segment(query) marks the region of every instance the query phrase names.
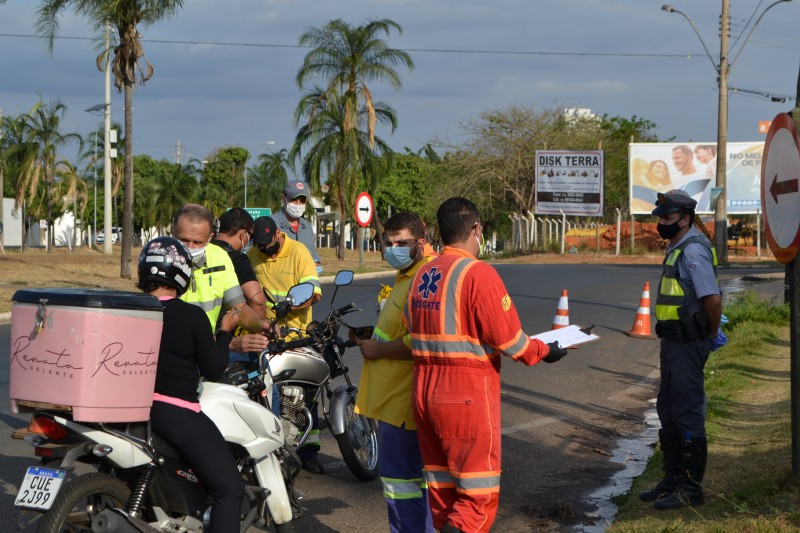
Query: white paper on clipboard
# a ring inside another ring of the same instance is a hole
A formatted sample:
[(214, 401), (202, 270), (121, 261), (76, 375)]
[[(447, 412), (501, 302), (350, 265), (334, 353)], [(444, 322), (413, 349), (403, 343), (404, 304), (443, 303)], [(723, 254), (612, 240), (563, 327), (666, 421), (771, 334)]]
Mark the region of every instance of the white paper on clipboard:
[(558, 342), (561, 347), (564, 348), (596, 340), (601, 337), (591, 333), (587, 334), (580, 330), (580, 326), (576, 325), (571, 325), (563, 328), (552, 330), (531, 336), (532, 339), (538, 339), (545, 343)]

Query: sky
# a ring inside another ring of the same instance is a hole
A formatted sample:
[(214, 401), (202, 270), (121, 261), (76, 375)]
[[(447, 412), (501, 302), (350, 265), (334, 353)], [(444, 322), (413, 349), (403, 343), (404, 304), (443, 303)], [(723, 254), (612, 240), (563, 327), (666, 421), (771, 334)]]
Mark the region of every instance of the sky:
[[(379, 134), (397, 151), (417, 150), (435, 138), (461, 142), (461, 123), (478, 118), (482, 112), (512, 106), (589, 108), (594, 114), (653, 120), (659, 138), (698, 142), (717, 140), (717, 101), (716, 71), (688, 20), (678, 14), (661, 11), (661, 0), (269, 0), (187, 0), (177, 16), (140, 29), (145, 53), (156, 71), (150, 81), (134, 91), (134, 152), (176, 161), (179, 142), (182, 160), (207, 158), (218, 147), (241, 145), (255, 155), (291, 146), (297, 129), (292, 115), (302, 93), (293, 81), (307, 51), (297, 45), (300, 34), (338, 17), (354, 25), (370, 19), (387, 18), (399, 23), (404, 33), (389, 35), (390, 46), (407, 50), (416, 64), (412, 72), (401, 71), (403, 85), (400, 91), (380, 82), (370, 85), (373, 97), (395, 108), (400, 122), (396, 131), (379, 130)], [(0, 7), (0, 107), (6, 116), (28, 111), (40, 98), (47, 102), (57, 99), (67, 105), (63, 131), (85, 134), (101, 126), (101, 119), (83, 110), (104, 101), (104, 76), (95, 66), (95, 34), (88, 22), (66, 11), (52, 54), (34, 29), (36, 0), (10, 0)], [(793, 107), (797, 87), (800, 41), (793, 26), (800, 17), (800, 1), (776, 5), (764, 16), (731, 69), (729, 87), (791, 97), (785, 104), (737, 92), (729, 98), (728, 141), (761, 141), (757, 124)], [(722, 1), (673, 0), (675, 7), (690, 16), (715, 61), (719, 59), (719, 17)], [(731, 0), (732, 59), (746, 39), (741, 30), (749, 20), (754, 21), (771, 1)], [(112, 87), (112, 119), (123, 123), (123, 96)]]

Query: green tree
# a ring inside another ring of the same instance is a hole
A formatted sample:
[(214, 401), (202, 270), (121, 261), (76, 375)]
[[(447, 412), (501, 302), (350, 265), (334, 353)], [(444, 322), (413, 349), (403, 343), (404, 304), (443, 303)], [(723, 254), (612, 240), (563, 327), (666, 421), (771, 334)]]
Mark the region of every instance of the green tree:
[(183, 5), (183, 0), (42, 0), (37, 12), (37, 30), (47, 37), (52, 51), (55, 36), (59, 27), (59, 15), (70, 6), (77, 14), (88, 19), (97, 30), (101, 31), (109, 25), (115, 27), (119, 39), (112, 59), (106, 57), (112, 50), (104, 50), (97, 59), (98, 68), (110, 59), (116, 88), (124, 91), (125, 107), (125, 163), (124, 167), (125, 187), (120, 275), (124, 278), (131, 278), (131, 250), (133, 238), (133, 214), (134, 198), (133, 165), (133, 89), (137, 82), (144, 84), (153, 76), (153, 67), (145, 56), (137, 26), (142, 25), (146, 26), (175, 15)]
[(135, 214), (135, 221), (140, 230), (145, 233), (144, 237), (148, 240), (156, 235), (149, 234), (150, 228), (155, 228), (158, 235), (162, 235), (171, 222), (173, 215), (183, 205), (194, 201), (196, 195), (199, 190), (199, 184), (195, 176), (195, 168), (192, 162), (182, 165), (171, 162), (164, 159), (157, 161), (146, 155), (136, 155), (134, 163), (135, 167), (137, 204)]
[[(414, 69), (413, 61), (406, 52), (389, 47), (386, 38), (394, 30), (402, 34), (402, 27), (388, 19), (376, 19), (355, 27), (337, 18), (320, 28), (314, 28), (300, 36), (299, 45), (311, 47), (296, 75), (296, 84), (302, 89), (306, 88), (308, 81), (315, 78), (323, 78), (323, 89), (315, 88), (304, 96), (297, 108), (294, 118), (307, 117), (308, 122), (297, 135), (291, 158), (299, 157), (301, 145), (307, 146), (308, 152), (303, 161), (304, 175), (319, 192), (320, 173), (326, 172), (331, 193), (343, 224), (357, 193), (356, 186), (360, 176), (366, 183), (375, 182), (386, 168), (384, 154), (392, 152), (388, 146), (380, 143), (376, 135), (376, 124), (386, 120), (395, 131), (396, 115), (391, 108), (374, 100), (367, 83), (387, 81), (398, 91), (402, 84), (398, 68)], [(344, 239), (339, 240), (338, 258), (344, 258)], [(324, 147), (311, 146), (315, 143), (325, 143)], [(319, 127), (320, 133), (313, 132)]]
[(640, 118), (634, 115), (630, 119), (618, 116), (611, 117), (603, 114), (600, 125), (602, 133), (605, 167), (605, 177), (604, 190), (605, 194), (604, 211), (604, 219), (611, 222), (615, 216), (615, 211), (618, 207), (622, 213), (629, 213), (630, 202), (629, 193), (629, 168), (628, 147), (629, 143), (660, 142), (655, 132), (656, 124), (649, 120)]
[(244, 193), (245, 166), (250, 155), (247, 149), (239, 146), (232, 146), (215, 150), (208, 158), (202, 173), (200, 184), (201, 195), (200, 203), (212, 211), (215, 217), (219, 216), (231, 207), (243, 205)]

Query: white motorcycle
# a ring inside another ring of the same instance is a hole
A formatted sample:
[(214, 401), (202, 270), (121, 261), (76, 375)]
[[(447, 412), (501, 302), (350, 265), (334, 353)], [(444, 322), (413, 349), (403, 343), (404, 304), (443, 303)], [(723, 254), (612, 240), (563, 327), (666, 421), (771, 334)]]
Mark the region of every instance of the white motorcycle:
[[(22, 528), (38, 521), (37, 532), (92, 531), (96, 533), (127, 533), (140, 532), (201, 533), (208, 525), (210, 506), (204, 487), (175, 450), (150, 431), (149, 423), (76, 423), (64, 412), (39, 410), (32, 417), (44, 434), (25, 437), (41, 459), (41, 464), (28, 469), (15, 502), (18, 507), (24, 507)], [(270, 410), (264, 391), (272, 390), (266, 366), (245, 374), (234, 366), (218, 383), (202, 382), (199, 391), (202, 410), (215, 423), (230, 446), (246, 484), (246, 495), (242, 505), (241, 533), (253, 525), (273, 525), (278, 533), (295, 532), (294, 519), (302, 513), (292, 487), (302, 464), (291, 446), (286, 445), (282, 422)], [(307, 283), (291, 288), (287, 300), (293, 305), (301, 305), (313, 296), (313, 285)]]
[[(339, 309), (332, 309), (324, 322), (312, 322), (306, 331), (282, 328), (282, 336), (293, 334), (297, 340), (285, 341), (280, 338), (274, 339), (260, 357), (264, 367), (266, 358), (275, 383), (279, 389), (281, 413), (287, 443), (299, 447), (305, 442), (312, 424), (312, 416), (307, 405), (316, 402), (322, 407), (322, 414), (336, 440), (344, 460), (351, 472), (361, 481), (369, 481), (378, 476), (378, 444), (377, 423), (355, 412), (355, 403), (358, 388), (353, 384), (343, 360), (345, 349), (355, 345), (350, 341), (345, 341), (338, 335), (341, 325), (363, 334), (364, 328), (352, 328), (344, 322), (343, 315), (359, 310), (351, 303)], [(334, 280), (336, 286), (331, 304), (339, 287), (351, 283), (353, 279), (353, 271), (339, 271)], [(332, 381), (341, 375), (346, 383), (334, 387)], [(274, 298), (267, 294), (277, 310), (286, 306), (274, 303)]]

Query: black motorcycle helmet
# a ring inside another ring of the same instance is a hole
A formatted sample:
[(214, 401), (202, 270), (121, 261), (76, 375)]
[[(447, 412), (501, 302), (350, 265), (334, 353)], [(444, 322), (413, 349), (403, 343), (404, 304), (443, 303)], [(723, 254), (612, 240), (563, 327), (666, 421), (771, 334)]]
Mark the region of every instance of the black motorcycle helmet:
[(137, 287), (144, 290), (153, 283), (169, 286), (176, 289), (179, 297), (188, 289), (191, 280), (192, 270), (192, 260), (188, 249), (179, 241), (172, 237), (158, 237), (148, 242), (142, 249), (138, 261), (138, 276), (139, 280)]

